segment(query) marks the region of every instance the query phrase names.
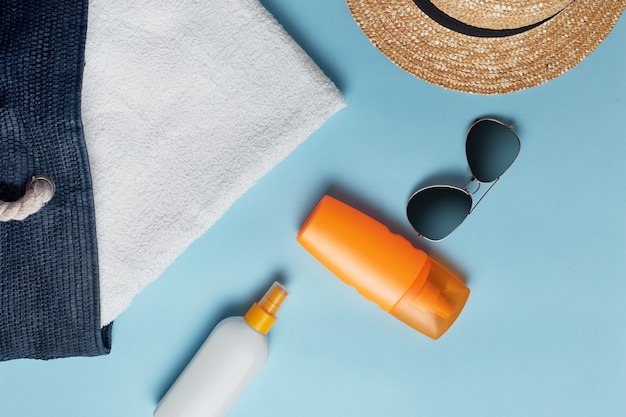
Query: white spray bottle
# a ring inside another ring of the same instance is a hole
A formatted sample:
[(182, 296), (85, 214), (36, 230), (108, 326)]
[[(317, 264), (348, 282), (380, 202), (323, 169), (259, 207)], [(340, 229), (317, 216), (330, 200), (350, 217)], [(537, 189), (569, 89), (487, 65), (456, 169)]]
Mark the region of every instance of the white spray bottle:
[(276, 320), (275, 315), (288, 293), (279, 283), (275, 282), (259, 303), (254, 303), (243, 317), (231, 317), (223, 320), (217, 325), (183, 372), (165, 395), (154, 412), (154, 417), (224, 417), (267, 360), (269, 349), (267, 334)]

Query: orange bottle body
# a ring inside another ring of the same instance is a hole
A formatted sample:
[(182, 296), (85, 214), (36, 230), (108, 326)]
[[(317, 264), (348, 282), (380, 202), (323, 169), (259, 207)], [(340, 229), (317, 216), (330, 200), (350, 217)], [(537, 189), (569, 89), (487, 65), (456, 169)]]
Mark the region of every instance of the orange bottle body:
[(298, 242), (343, 282), (353, 287), (365, 298), (376, 303), (381, 309), (393, 315), (413, 328), (434, 339), (439, 338), (454, 322), (462, 310), (469, 295), (469, 290), (463, 282), (431, 258), (423, 251), (416, 248), (402, 236), (392, 233), (385, 225), (348, 205), (330, 196), (324, 196), (306, 220), (297, 237)]

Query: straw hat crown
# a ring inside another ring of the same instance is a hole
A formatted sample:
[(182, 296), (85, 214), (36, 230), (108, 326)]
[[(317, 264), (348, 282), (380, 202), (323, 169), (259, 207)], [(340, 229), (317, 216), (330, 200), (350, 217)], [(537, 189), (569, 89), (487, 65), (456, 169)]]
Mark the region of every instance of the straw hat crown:
[(578, 64), (592, 52), (609, 34), (626, 8), (626, 0), (347, 0), (348, 6), (355, 20), (373, 44), (399, 67), (424, 80), (448, 89), (478, 94), (503, 94), (536, 86), (558, 77)]
[(520, 28), (538, 23), (556, 15), (570, 4), (572, 0), (471, 0), (431, 0), (431, 3), (444, 13), (453, 18), (471, 26), (495, 30)]

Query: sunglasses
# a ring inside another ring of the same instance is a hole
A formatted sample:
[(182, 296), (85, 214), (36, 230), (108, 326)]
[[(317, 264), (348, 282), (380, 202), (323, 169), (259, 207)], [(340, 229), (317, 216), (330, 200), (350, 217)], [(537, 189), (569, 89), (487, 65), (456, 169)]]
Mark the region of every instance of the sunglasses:
[[(443, 239), (453, 232), (473, 210), (515, 160), (520, 150), (521, 146), (519, 138), (511, 126), (493, 118), (482, 118), (477, 120), (470, 126), (466, 138), (466, 152), (470, 176), (469, 180), (462, 188), (450, 185), (438, 185), (422, 188), (411, 196), (407, 204), (407, 216), (410, 223), (420, 236), (432, 241), (438, 241)], [(472, 196), (479, 189), (481, 184), (492, 183), (474, 206)]]

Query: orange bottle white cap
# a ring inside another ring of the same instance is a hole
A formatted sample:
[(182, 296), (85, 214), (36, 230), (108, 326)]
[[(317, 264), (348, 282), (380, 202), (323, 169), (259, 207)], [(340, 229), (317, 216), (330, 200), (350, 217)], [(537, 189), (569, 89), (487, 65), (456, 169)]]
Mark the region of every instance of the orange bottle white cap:
[(393, 233), (383, 224), (348, 205), (330, 196), (324, 196), (303, 225), (297, 237), (298, 242), (342, 281), (355, 288), (364, 297), (415, 329), (434, 339), (439, 338), (454, 322), (462, 310), (469, 295), (469, 288), (457, 277), (401, 236)]

